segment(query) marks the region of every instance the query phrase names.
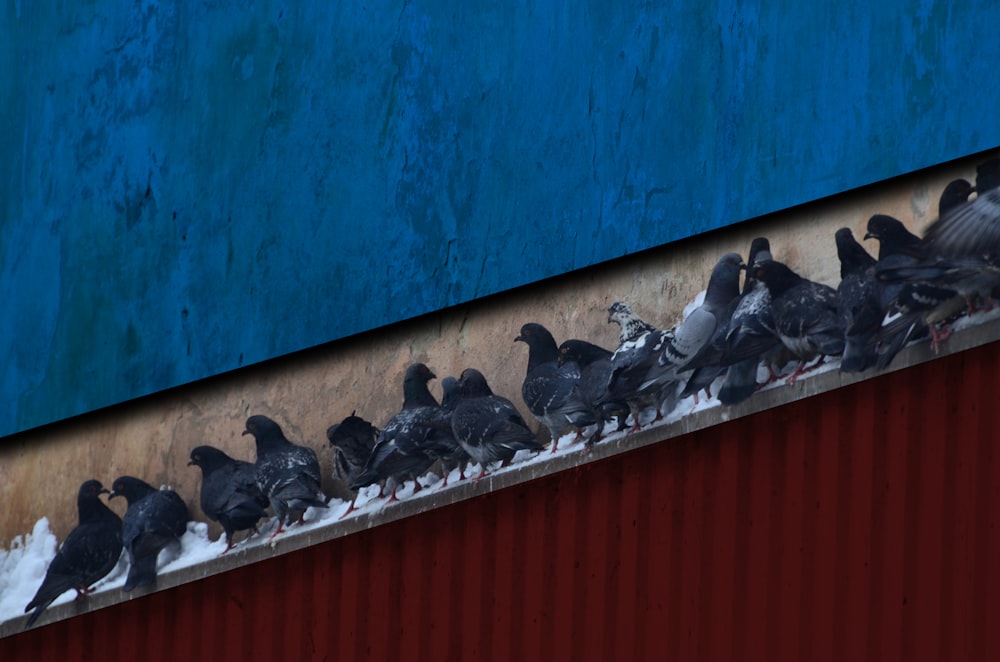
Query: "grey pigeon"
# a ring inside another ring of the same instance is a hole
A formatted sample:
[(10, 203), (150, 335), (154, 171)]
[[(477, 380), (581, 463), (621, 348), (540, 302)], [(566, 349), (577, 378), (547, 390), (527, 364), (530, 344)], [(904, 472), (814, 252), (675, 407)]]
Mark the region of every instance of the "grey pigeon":
[(755, 277), (754, 266), (773, 259), (768, 239), (759, 236), (752, 241), (748, 256), (746, 273), (743, 290), (731, 318), (722, 343), (722, 356), (719, 362), (728, 367), (717, 397), (722, 404), (731, 405), (744, 401), (756, 391), (758, 366), (763, 361), (770, 371), (770, 365), (783, 346), (774, 327), (770, 294), (766, 286)]
[[(373, 449), (380, 432), (372, 423), (356, 415), (356, 410), (340, 422), (329, 427), (326, 432), (329, 445), (334, 449), (334, 477), (350, 488), (362, 472)], [(341, 520), (356, 509), (357, 489), (352, 489), (353, 495), (348, 508), (341, 517)]]
[(511, 401), (493, 393), (482, 373), (470, 368), (463, 371), (457, 383), (458, 397), (452, 418), (452, 428), (455, 437), (471, 458), (481, 465), (481, 470), (475, 481), (487, 475), (488, 466), (497, 462), (507, 465), (519, 450), (541, 451), (544, 447), (537, 442), (534, 434)]
[(92, 586), (111, 572), (117, 564), (122, 552), (122, 520), (100, 500), (99, 494), (109, 492), (96, 480), (88, 480), (80, 486), (77, 498), (78, 524), (69, 534), (50, 563), (40, 587), (24, 609), (25, 613), (34, 610), (26, 621), (25, 629), (30, 628), (53, 601), (68, 590), (76, 589), (78, 600), (93, 591)]
[(526, 343), (529, 349), (527, 369), (522, 385), (522, 397), (532, 415), (548, 429), (552, 440), (552, 453), (557, 451), (559, 437), (575, 430), (577, 439), (583, 438), (585, 428), (600, 423), (592, 408), (583, 400), (578, 388), (580, 373), (579, 367), (574, 363), (558, 366), (558, 347), (551, 333), (539, 323), (527, 323), (521, 327), (520, 333), (514, 340)]
[(632, 433), (641, 428), (640, 415), (647, 408), (656, 408), (655, 421), (661, 420), (665, 412), (671, 411), (677, 403), (678, 387), (676, 367), (672, 365), (662, 365), (659, 361), (665, 345), (675, 337), (672, 329), (659, 329), (641, 319), (626, 303), (618, 301), (609, 306), (608, 323), (619, 324), (619, 344), (612, 356), (611, 371), (607, 388), (609, 401), (623, 401), (627, 403), (633, 420)]
[(388, 502), (396, 501), (398, 487), (408, 479), (413, 479), (415, 492), (422, 488), (417, 479), (437, 460), (453, 451), (457, 443), (451, 432), (451, 411), (440, 406), (427, 387), (428, 382), (436, 376), (424, 363), (416, 363), (409, 366), (404, 374), (403, 385), (404, 399), (402, 409), (385, 424), (367, 461), (363, 470), (351, 485), (351, 489), (358, 489), (382, 481), (392, 480), (392, 491)]
[(187, 506), (176, 492), (168, 489), (158, 490), (140, 479), (129, 476), (121, 476), (115, 480), (109, 498), (124, 497), (129, 505), (123, 518), (123, 543), (131, 564), (123, 590), (128, 593), (135, 588), (155, 585), (158, 554), (168, 546), (180, 546), (180, 537), (184, 534), (189, 516)]
[(876, 345), (884, 311), (881, 305), (875, 271), (876, 260), (856, 241), (850, 229), (841, 227), (834, 235), (841, 267), (841, 280), (837, 289), (837, 307), (841, 323), (845, 330), (845, 345), (840, 367), (843, 372), (861, 372), (876, 364), (877, 357)]
[(600, 439), (605, 424), (614, 420), (618, 421), (617, 431), (627, 428), (626, 420), (630, 412), (627, 402), (623, 400), (613, 400), (609, 398), (608, 385), (611, 375), (611, 367), (612, 351), (581, 339), (568, 339), (559, 344), (559, 366), (572, 362), (576, 363), (580, 370), (580, 379), (578, 385), (578, 390), (583, 400), (592, 407), (602, 422), (598, 430), (587, 442), (588, 449)]
[(272, 539), (284, 530), (284, 526), (293, 522), (304, 523), (305, 510), (310, 507), (327, 508), (326, 497), (321, 490), (321, 469), (314, 449), (294, 444), (286, 438), (280, 426), (273, 420), (263, 415), (254, 415), (247, 418), (244, 433), (254, 436), (256, 448), (255, 476), (258, 487), (268, 499), (277, 517), (278, 525), (268, 540)]
[[(783, 344), (799, 361), (799, 365), (787, 381), (791, 384), (808, 369), (816, 368), (826, 356), (841, 355), (845, 345), (844, 330), (837, 313), (837, 295), (834, 289), (826, 285), (809, 280), (796, 273), (783, 263), (773, 260), (754, 266), (756, 276), (768, 287), (772, 301), (772, 310), (776, 331)], [(807, 363), (817, 357), (818, 361), (807, 369)]]
[(234, 545), (234, 534), (239, 531), (248, 530), (252, 532), (246, 537), (257, 533), (257, 522), (265, 516), (269, 501), (256, 483), (255, 464), (232, 458), (220, 449), (206, 445), (195, 447), (190, 453), (188, 465), (199, 467), (203, 473), (200, 491), (200, 504), (202, 511), (208, 518), (221, 524), (226, 536), (227, 546), (221, 554), (227, 553)]
[(674, 337), (665, 344), (662, 355), (659, 360), (662, 365), (675, 365), (679, 372), (691, 369), (692, 362), (696, 361), (699, 353), (708, 346), (720, 324), (728, 325), (729, 320), (725, 318), (726, 312), (732, 313), (731, 302), (739, 296), (739, 281), (741, 268), (745, 266), (742, 257), (736, 253), (728, 253), (721, 257), (712, 270), (702, 304), (693, 310), (675, 330)]

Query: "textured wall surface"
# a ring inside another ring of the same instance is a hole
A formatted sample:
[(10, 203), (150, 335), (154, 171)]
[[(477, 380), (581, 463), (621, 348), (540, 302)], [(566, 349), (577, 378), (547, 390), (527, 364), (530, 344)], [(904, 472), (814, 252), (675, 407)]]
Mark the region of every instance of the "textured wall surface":
[(7, 309), (0, 319), (0, 436), (521, 285), (1000, 144), (1000, 124), (977, 119), (997, 104), (1000, 88), (974, 85), (990, 78), (1000, 5), (929, 0), (808, 6), (786, 0), (761, 9), (733, 3), (516, 3), (503, 8), (434, 1), (367, 3), (68, 3), (6, 3), (0, 29), (1, 143), (8, 157), (0, 161), (0, 289)]

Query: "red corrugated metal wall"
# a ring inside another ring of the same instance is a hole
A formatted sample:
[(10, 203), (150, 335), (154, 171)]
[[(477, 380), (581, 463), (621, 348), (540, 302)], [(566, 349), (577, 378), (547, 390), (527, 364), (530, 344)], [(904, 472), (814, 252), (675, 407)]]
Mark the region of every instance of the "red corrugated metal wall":
[(994, 450), (1000, 344), (995, 343), (600, 462), (2, 640), (3, 659), (64, 660), (90, 657), (110, 660), (211, 658), (473, 660), (540, 659), (766, 659), (771, 660), (1000, 659), (1000, 628), (996, 627), (1000, 545), (1000, 454)]

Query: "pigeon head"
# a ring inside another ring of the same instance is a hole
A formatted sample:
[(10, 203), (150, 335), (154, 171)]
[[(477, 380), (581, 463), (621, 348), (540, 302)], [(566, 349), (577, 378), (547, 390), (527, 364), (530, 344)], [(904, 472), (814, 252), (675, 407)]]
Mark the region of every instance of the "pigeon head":
[(766, 285), (772, 296), (777, 296), (786, 291), (802, 280), (802, 278), (785, 264), (774, 260), (757, 265), (754, 270), (757, 278)]
[(876, 238), (880, 243), (880, 250), (878, 258), (882, 259), (890, 255), (896, 254), (919, 255), (920, 238), (910, 232), (903, 223), (893, 217), (882, 214), (876, 214), (869, 219), (864, 239)]
[(528, 368), (529, 372), (537, 366), (549, 362), (558, 362), (558, 349), (553, 336), (545, 327), (537, 323), (527, 323), (521, 327), (520, 334), (515, 338), (515, 342), (519, 341), (527, 343), (529, 350), (529, 359)]
[(743, 291), (744, 295), (749, 292), (757, 285), (758, 281), (754, 274), (754, 268), (757, 264), (765, 262), (773, 259), (768, 239), (763, 237), (758, 237), (753, 240), (748, 255), (748, 259), (746, 263), (746, 274)]
[(977, 166), (976, 183), (974, 190), (980, 195), (1000, 186), (1000, 158), (992, 158)]
[(121, 476), (114, 481), (108, 498), (114, 498), (120, 496), (124, 497), (129, 505), (133, 504), (144, 497), (148, 494), (157, 490), (143, 480), (130, 476)]
[(200, 446), (195, 448), (190, 452), (188, 466), (197, 466), (207, 473), (220, 466), (225, 464), (233, 460), (227, 454), (220, 450), (211, 446)]
[(92, 479), (84, 482), (81, 486), (78, 493), (78, 499), (88, 499), (97, 498), (100, 493), (108, 494), (109, 490), (103, 487), (103, 486), (98, 480)]
[(959, 178), (952, 181), (947, 184), (939, 199), (939, 216), (943, 216), (960, 206), (968, 202), (969, 196), (976, 190), (971, 183), (964, 179)]
[(473, 368), (466, 368), (461, 374), (457, 384), (458, 389), (461, 396), (466, 398), (491, 396), (493, 393), (489, 386), (483, 374), (479, 371)]
[(721, 257), (713, 269), (706, 291), (706, 299), (716, 302), (728, 302), (739, 295), (739, 281), (741, 269), (745, 266), (741, 256), (736, 253), (728, 253)]
[(874, 265), (876, 261), (855, 239), (849, 228), (839, 228), (835, 234), (835, 241), (841, 265), (841, 278), (846, 277), (849, 273), (862, 271)]
[(608, 308), (609, 312), (608, 323), (617, 323), (620, 327), (619, 343), (624, 344), (625, 342), (634, 341), (646, 333), (652, 332), (656, 330), (653, 326), (640, 319), (625, 302), (615, 302)]
[(403, 409), (424, 406), (437, 406), (438, 402), (430, 392), (427, 385), (430, 380), (437, 377), (424, 363), (413, 363), (407, 369), (404, 376), (403, 385), (404, 400)]
[(458, 389), (458, 380), (451, 376), (446, 376), (441, 380), (442, 396), (441, 406), (450, 409), (454, 408), (460, 395)]

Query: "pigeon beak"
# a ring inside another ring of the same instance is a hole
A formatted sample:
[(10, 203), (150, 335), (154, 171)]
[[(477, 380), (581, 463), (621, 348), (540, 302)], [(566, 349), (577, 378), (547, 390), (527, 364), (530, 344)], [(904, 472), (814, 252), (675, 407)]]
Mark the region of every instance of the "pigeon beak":
[(866, 232), (866, 233), (863, 238), (865, 240), (873, 238), (877, 238), (878, 237), (870, 232)]
[(193, 460), (190, 460), (187, 464), (187, 466), (191, 466), (195, 464)]
[(112, 496), (112, 493), (106, 488), (102, 488), (102, 489), (98, 491), (98, 494), (108, 494), (110, 499), (110, 496)]
[(241, 436), (249, 434), (252, 434), (250, 430), (246, 429), (241, 434)]
[(515, 342), (520, 341), (525, 341), (524, 337), (520, 335), (518, 335), (514, 340)]

